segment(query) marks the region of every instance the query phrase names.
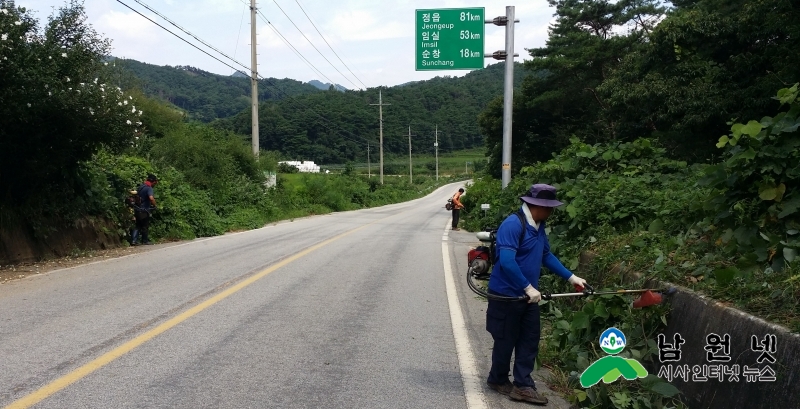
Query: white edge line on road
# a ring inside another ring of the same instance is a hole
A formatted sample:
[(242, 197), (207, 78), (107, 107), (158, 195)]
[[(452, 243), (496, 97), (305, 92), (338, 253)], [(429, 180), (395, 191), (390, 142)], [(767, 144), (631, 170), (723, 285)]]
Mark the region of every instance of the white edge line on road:
[(481, 385), (481, 379), (476, 366), (465, 323), (458, 299), (454, 276), (451, 268), (448, 242), (442, 241), (442, 250), (447, 298), (458, 359), (465, 392), (465, 396), (468, 409), (479, 409), (488, 408), (484, 398)]

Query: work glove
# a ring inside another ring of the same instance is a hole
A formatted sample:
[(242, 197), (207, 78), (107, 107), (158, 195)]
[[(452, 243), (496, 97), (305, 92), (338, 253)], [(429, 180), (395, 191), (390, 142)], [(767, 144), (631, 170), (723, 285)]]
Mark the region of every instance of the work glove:
[(537, 290), (531, 285), (529, 284), (524, 290), (526, 294), (529, 298), (528, 303), (537, 303), (542, 300), (541, 299), (541, 293)]
[(587, 283), (586, 280), (573, 274), (574, 275), (570, 276), (568, 280), (570, 284), (571, 284), (575, 287), (577, 291), (581, 291), (585, 288)]

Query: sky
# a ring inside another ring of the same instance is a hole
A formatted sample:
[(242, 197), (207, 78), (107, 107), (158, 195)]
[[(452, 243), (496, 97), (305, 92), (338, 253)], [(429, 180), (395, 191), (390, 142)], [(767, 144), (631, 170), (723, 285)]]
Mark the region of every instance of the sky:
[[(326, 83), (335, 82), (349, 89), (395, 85), (442, 76), (463, 76), (469, 71), (459, 70), (415, 71), (415, 18), (417, 9), (436, 9), (484, 7), (486, 19), (505, 15), (506, 6), (514, 5), (516, 18), (520, 20), (515, 27), (515, 50), (519, 55), (517, 62), (531, 59), (525, 49), (544, 46), (554, 11), (545, 0), (524, 0), (515, 5), (507, 1), (492, 0), (474, 1), (451, 0), (258, 0), (257, 7), (266, 18), (256, 17), (259, 72), (262, 77), (289, 78), (305, 82), (316, 80)], [(134, 0), (84, 0), (88, 22), (99, 33), (112, 41), (112, 55), (157, 65), (192, 66), (217, 74), (230, 75), (234, 70), (192, 47), (124, 6), (121, 1), (169, 29), (192, 41), (197, 42)], [(214, 47), (248, 67), (244, 68), (220, 56), (222, 60), (249, 74), (250, 58), (250, 23), (249, 0), (138, 0)], [(28, 8), (43, 22), (59, 7), (63, 6), (67, 0), (16, 0), (17, 5)], [(505, 49), (505, 28), (489, 24), (485, 26), (485, 53)], [(307, 61), (298, 56), (277, 33), (281, 34)], [(487, 58), (485, 66), (499, 61)]]

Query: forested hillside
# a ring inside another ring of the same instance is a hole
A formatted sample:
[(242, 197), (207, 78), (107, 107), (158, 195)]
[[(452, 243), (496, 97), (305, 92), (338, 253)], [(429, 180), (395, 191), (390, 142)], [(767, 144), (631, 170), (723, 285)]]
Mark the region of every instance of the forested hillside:
[[(112, 63), (118, 68), (117, 75), (124, 77), (120, 80), (122, 88), (139, 88), (148, 96), (156, 97), (171, 103), (187, 112), (190, 118), (205, 122), (220, 118), (229, 117), (250, 106), (251, 96), (250, 79), (242, 75), (224, 76), (211, 73), (193, 67), (185, 66), (172, 67), (168, 66), (159, 66), (128, 59), (117, 59)], [(290, 79), (268, 78), (259, 82), (259, 100), (263, 101), (283, 99), (289, 96), (319, 92), (317, 88), (309, 84)]]
[[(567, 146), (571, 137), (576, 136), (585, 142), (632, 141), (640, 137), (654, 137), (662, 142), (671, 156), (693, 162), (706, 160), (716, 154), (715, 144), (720, 135), (727, 133), (730, 121), (752, 118), (777, 109), (778, 103), (772, 97), (777, 89), (792, 85), (800, 76), (800, 13), (797, 2), (786, 1), (716, 0), (683, 0), (671, 2), (669, 9), (660, 1), (583, 1), (549, 0), (556, 17), (545, 46), (528, 50), (533, 59), (525, 63), (527, 71), (547, 74), (527, 77), (514, 101), (514, 173), (525, 166), (550, 159), (553, 153)], [(492, 159), (490, 166), (499, 175), (500, 147), (502, 132), (502, 104), (496, 102), (481, 118), (481, 129), (488, 138)]]
[[(384, 148), (387, 153), (408, 153), (408, 131), (411, 126), (413, 151), (418, 153), (427, 152), (433, 153), (437, 126), (440, 153), (483, 146), (484, 137), (476, 122), (479, 115), (493, 99), (502, 99), (504, 64), (493, 64), (483, 70), (473, 71), (462, 77), (443, 77), (387, 88), (341, 92), (329, 91), (262, 103), (259, 116), (261, 148), (269, 150), (278, 150), (289, 156), (325, 163), (343, 163), (349, 161), (366, 161), (367, 143), (376, 148), (379, 137), (378, 107), (369, 104), (378, 104), (380, 90), (384, 104), (391, 104), (383, 108), (384, 132)], [(219, 121), (219, 126), (244, 134), (250, 133), (250, 110), (245, 110), (228, 120)], [(519, 64), (515, 73), (515, 81), (520, 84), (525, 74)]]
[[(260, 144), (262, 149), (278, 151), (288, 157), (325, 163), (343, 163), (349, 161), (366, 161), (368, 142), (374, 149), (379, 141), (378, 107), (369, 104), (377, 104), (379, 89), (338, 92), (319, 91), (314, 85), (288, 79), (259, 82), (260, 114)], [(498, 63), (460, 77), (441, 77), (382, 89), (384, 108), (384, 149), (387, 154), (408, 152), (408, 127), (411, 126), (413, 150), (418, 153), (434, 152), (435, 132), (438, 124), (439, 149), (443, 152), (483, 146), (484, 138), (476, 119), (493, 99), (503, 99), (504, 63)], [(185, 110), (190, 118), (206, 122), (219, 119), (215, 126), (246, 135), (250, 134), (250, 87), (248, 78), (219, 76), (190, 67), (161, 67), (130, 60), (116, 60), (123, 69), (117, 74), (127, 78), (128, 86), (139, 88), (147, 95), (169, 102)], [(515, 72), (515, 83), (519, 85), (526, 74), (519, 63)]]

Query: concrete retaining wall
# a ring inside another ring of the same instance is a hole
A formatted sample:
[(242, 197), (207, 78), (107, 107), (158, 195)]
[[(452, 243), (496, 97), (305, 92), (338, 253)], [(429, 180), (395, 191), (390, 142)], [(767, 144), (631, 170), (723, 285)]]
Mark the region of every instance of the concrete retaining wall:
[[(684, 394), (683, 399), (691, 409), (724, 409), (737, 408), (760, 409), (800, 409), (800, 335), (791, 333), (787, 329), (754, 317), (687, 290), (682, 289), (671, 299), (672, 309), (666, 332), (666, 343), (673, 344), (676, 332), (686, 341), (681, 347), (681, 361), (662, 363), (658, 370), (662, 376), (679, 366), (693, 370), (686, 381), (682, 377), (670, 381)], [(708, 362), (706, 337), (712, 333), (722, 336), (730, 334), (730, 362)], [(758, 337), (757, 350), (768, 334), (774, 335), (776, 341), (774, 357), (776, 363), (757, 362), (762, 353), (751, 351), (752, 335)], [(716, 378), (701, 382), (697, 378), (712, 365), (716, 367), (725, 366), (729, 372), (739, 368), (738, 381), (732, 380), (730, 373), (723, 376), (723, 382)], [(749, 382), (743, 374), (745, 366), (751, 369), (755, 368), (765, 377), (770, 375), (768, 367), (775, 371), (775, 381), (771, 382), (754, 377)]]

